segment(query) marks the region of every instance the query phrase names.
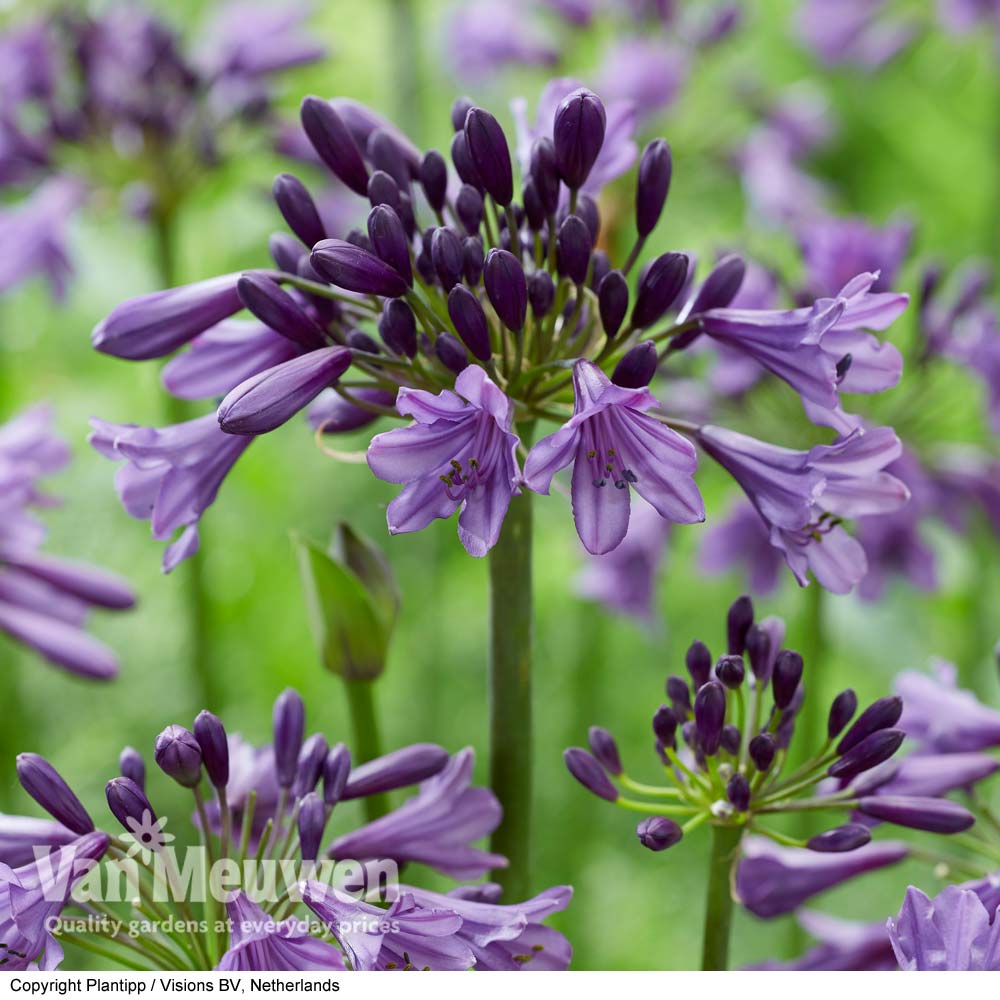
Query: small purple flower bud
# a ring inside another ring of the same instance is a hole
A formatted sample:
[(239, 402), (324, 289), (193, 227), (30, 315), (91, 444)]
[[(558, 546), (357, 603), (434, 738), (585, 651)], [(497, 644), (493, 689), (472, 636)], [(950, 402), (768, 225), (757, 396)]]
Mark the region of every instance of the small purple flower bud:
[(340, 800), (343, 794), (349, 778), (351, 769), (351, 753), (344, 743), (339, 743), (328, 751), (323, 770), (323, 796), (325, 805), (329, 808), (333, 808)]
[(391, 752), (360, 765), (352, 771), (341, 796), (344, 801), (389, 791), (423, 781), (439, 773), (449, 762), (449, 753), (436, 744), (416, 744)]
[(305, 740), (298, 756), (295, 779), (292, 788), (292, 794), (294, 798), (298, 799), (313, 791), (319, 782), (328, 753), (328, 745), (324, 735), (316, 733)]
[(720, 658), (715, 667), (715, 674), (717, 678), (725, 687), (735, 690), (743, 683), (745, 672), (744, 662), (742, 656), (736, 655), (728, 655)]
[(886, 795), (859, 798), (856, 809), (864, 815), (900, 826), (937, 833), (948, 834), (958, 833), (968, 829), (975, 823), (975, 817), (960, 805), (947, 799)]
[(650, 234), (658, 222), (668, 194), (672, 175), (672, 157), (669, 145), (664, 139), (655, 139), (646, 146), (640, 159), (637, 176), (636, 199), (636, 226), (640, 237), (644, 238)]
[(757, 680), (763, 684), (768, 683), (771, 664), (771, 640), (769, 634), (763, 629), (756, 625), (751, 625), (747, 632), (745, 644), (751, 670)]
[(694, 641), (688, 649), (685, 655), (685, 663), (692, 680), (693, 685), (696, 691), (710, 679), (712, 667), (712, 656), (707, 646), (702, 641)]
[(653, 731), (657, 739), (664, 747), (673, 748), (676, 744), (676, 730), (678, 722), (677, 716), (671, 708), (665, 705), (661, 705), (654, 714), (652, 722)]
[(584, 222), (590, 235), (591, 247), (597, 243), (600, 233), (600, 215), (597, 203), (588, 195), (581, 193), (578, 198), (575, 214)]
[(178, 725), (170, 725), (159, 734), (154, 745), (154, 759), (162, 771), (184, 787), (193, 788), (199, 783), (201, 777), (202, 759), (201, 749), (194, 735), (186, 729)]
[(318, 857), (323, 831), (326, 825), (327, 815), (323, 799), (316, 793), (312, 791), (302, 797), (299, 803), (297, 820), (301, 854), (303, 861), (314, 862)]
[(777, 746), (774, 736), (769, 733), (761, 733), (751, 739), (748, 748), (750, 757), (756, 769), (762, 773), (766, 772), (773, 762), (777, 750)]
[(726, 699), (725, 690), (722, 685), (714, 681), (710, 681), (699, 689), (695, 697), (694, 708), (694, 716), (699, 743), (707, 757), (714, 755), (719, 749), (725, 717)]
[(483, 220), (484, 208), (482, 196), (474, 186), (467, 184), (462, 184), (456, 199), (456, 212), (463, 226), (470, 235), (476, 235)]
[(66, 828), (82, 836), (95, 831), (94, 823), (81, 803), (58, 772), (46, 759), (35, 753), (20, 753), (16, 759), (16, 770), (20, 783), (29, 796)]
[(688, 683), (681, 677), (673, 675), (666, 680), (665, 690), (668, 697), (676, 708), (679, 706), (685, 710), (689, 710), (691, 706), (690, 697), (690, 689)]
[(652, 340), (638, 343), (623, 355), (612, 373), (611, 380), (614, 384), (626, 388), (638, 389), (649, 385), (656, 372), (658, 357), (656, 345)]
[(788, 708), (796, 694), (803, 671), (803, 661), (800, 654), (792, 650), (784, 649), (776, 657), (772, 680), (772, 689), (776, 707), (783, 710)]
[(305, 708), (301, 697), (295, 689), (288, 688), (276, 699), (273, 710), (273, 743), (276, 777), (280, 788), (290, 788), (294, 782), (296, 774), (299, 754), (303, 744), (305, 721)]
[(739, 753), (741, 738), (741, 731), (734, 725), (728, 724), (723, 727), (721, 742), (722, 749), (734, 756)]
[(871, 734), (852, 748), (829, 767), (828, 774), (843, 781), (848, 781), (860, 773), (867, 771), (888, 759), (897, 751), (905, 736), (904, 731), (893, 729), (881, 729)]
[(469, 359), (465, 348), (459, 340), (449, 333), (439, 333), (435, 343), (435, 352), (440, 362), (450, 371), (455, 374), (459, 374), (469, 366)]
[[(215, 789), (224, 789), (228, 784), (230, 767), (228, 742), (225, 729), (220, 719), (209, 711), (203, 710), (195, 719), (193, 729), (195, 737), (201, 750), (202, 758), (209, 780)], [(122, 773), (129, 776), (123, 769)]]
[(467, 149), (486, 190), (498, 205), (508, 207), (513, 199), (513, 184), (511, 159), (508, 144), (502, 128), (494, 116), (482, 108), (474, 107), (468, 111), (464, 123), (464, 133)]
[(629, 298), (629, 291), (627, 282), (621, 271), (612, 269), (602, 280), (598, 288), (598, 298), (600, 315), (603, 327), (607, 336), (610, 340), (618, 333), (628, 308)]
[(645, 271), (640, 279), (636, 301), (632, 311), (631, 324), (634, 329), (644, 329), (658, 321), (671, 306), (685, 285), (689, 263), (688, 257), (680, 253), (666, 253), (657, 258)]
[(593, 755), (609, 774), (617, 776), (622, 774), (623, 770), (617, 744), (609, 731), (599, 726), (591, 726), (588, 732), (588, 742)]
[(546, 221), (546, 213), (534, 181), (529, 177), (524, 184), (522, 194), (522, 200), (525, 214), (529, 228), (537, 233), (544, 229)]
[(738, 772), (732, 776), (727, 784), (726, 791), (728, 800), (738, 812), (746, 812), (749, 808), (751, 793), (750, 785), (745, 775)]
[(145, 765), (143, 757), (135, 748), (127, 746), (122, 751), (119, 757), (119, 767), (121, 775), (134, 781), (140, 788), (144, 788), (145, 782)]
[(292, 297), (270, 278), (259, 274), (249, 273), (241, 276), (237, 284), (237, 291), (244, 306), (264, 324), (293, 342), (309, 350), (325, 346), (327, 342), (323, 331)]
[(578, 216), (570, 215), (563, 222), (559, 229), (557, 239), (557, 255), (558, 271), (561, 276), (567, 277), (577, 285), (582, 285), (586, 280), (592, 246), (590, 233), (585, 224)]
[(840, 853), (852, 851), (869, 843), (871, 839), (871, 832), (869, 828), (859, 823), (848, 823), (814, 836), (808, 840), (806, 847), (810, 850), (822, 853)]
[(450, 151), (453, 164), (462, 182), (471, 186), (481, 193), (484, 191), (485, 187), (469, 151), (467, 142), (463, 130), (455, 134), (452, 141)]
[(374, 253), (374, 248), (371, 241), (366, 233), (357, 228), (353, 228), (348, 231), (345, 241), (351, 244), (370, 253)]
[(367, 195), (368, 174), (360, 151), (350, 131), (330, 103), (314, 96), (303, 99), (300, 112), (301, 121), (307, 136), (320, 158), (345, 185), (363, 197)]
[(462, 284), (456, 284), (449, 293), (447, 303), (449, 315), (459, 336), (474, 357), (483, 362), (489, 361), (492, 355), (488, 322), (484, 311), (477, 297)]
[(828, 737), (832, 740), (841, 733), (855, 713), (857, 706), (857, 697), (853, 689), (846, 689), (835, 698), (831, 706), (828, 719)]
[(442, 286), (446, 292), (462, 280), (463, 266), (464, 262), (462, 241), (454, 231), (446, 227), (440, 227), (435, 231), (431, 241), (431, 253), (435, 271)]
[[(111, 812), (126, 830), (132, 832), (135, 825), (149, 826), (150, 821), (155, 822), (156, 816), (149, 801), (141, 787), (128, 777), (117, 777), (106, 784), (106, 799)], [(154, 846), (151, 843), (143, 846)]]
[(380, 336), (390, 351), (400, 356), (415, 357), (417, 350), (416, 322), (410, 306), (401, 299), (390, 299), (384, 305), (377, 324)]
[(448, 177), (446, 161), (437, 150), (430, 150), (424, 155), (419, 168), (419, 177), (424, 193), (431, 208), (437, 213), (441, 213), (446, 200)]
[(727, 307), (736, 298), (744, 279), (746, 267), (742, 258), (735, 254), (730, 254), (720, 259), (701, 286), (689, 311), (690, 315), (694, 316), (712, 309)]
[(888, 696), (875, 701), (860, 715), (837, 745), (837, 754), (844, 754), (858, 744), (873, 732), (894, 726), (899, 720), (902, 714), (903, 706), (902, 699), (897, 696)]
[(388, 173), (379, 170), (372, 173), (368, 185), (368, 199), (371, 206), (386, 205), (398, 212), (401, 201), (401, 196), (399, 188), (396, 182)]
[(745, 650), (747, 632), (753, 624), (754, 610), (752, 601), (749, 596), (744, 595), (734, 601), (727, 612), (727, 630), (728, 652), (732, 655), (741, 655)]
[(640, 843), (647, 848), (657, 852), (665, 850), (677, 844), (683, 837), (683, 830), (677, 822), (665, 816), (656, 816), (646, 818), (637, 825), (636, 832)]
[(360, 330), (355, 329), (348, 332), (346, 339), (347, 346), (354, 351), (362, 352), (370, 354), (377, 354), (381, 353), (381, 349), (375, 340), (368, 334)]
[(691, 720), (684, 723), (681, 727), (682, 738), (689, 747), (695, 748), (697, 744), (697, 730), (694, 721)]
[(466, 282), (473, 287), (479, 282), (483, 271), (485, 259), (483, 245), (478, 236), (469, 236), (463, 239), (463, 274)]
[(298, 240), (288, 233), (278, 232), (271, 235), (268, 241), (269, 253), (279, 269), (291, 274), (297, 274), (299, 261), (303, 254), (302, 248)]
[(359, 293), (394, 298), (405, 295), (409, 287), (406, 279), (372, 252), (344, 240), (330, 239), (321, 241), (314, 248), (310, 256), (310, 263), (319, 275), (336, 286)]
[(289, 227), (308, 249), (327, 236), (314, 201), (304, 184), (292, 174), (282, 173), (274, 180), (273, 193), (276, 204)]
[(553, 140), (556, 164), (560, 178), (572, 190), (579, 189), (587, 179), (603, 145), (606, 126), (606, 114), (603, 104), (595, 93), (585, 88), (581, 88), (566, 96), (555, 111), (553, 127)]
[(597, 760), (590, 753), (580, 748), (574, 747), (564, 751), (563, 758), (568, 769), (574, 778), (587, 789), (594, 794), (609, 801), (614, 802), (618, 800), (618, 792)]
[(524, 325), (527, 308), (527, 285), (524, 273), (520, 263), (510, 252), (494, 248), (487, 255), (484, 268), (484, 282), (488, 297), (502, 323), (514, 332), (520, 332)]
[(464, 96), (460, 96), (454, 100), (450, 112), (451, 123), (454, 131), (459, 132), (463, 131), (468, 112), (475, 106), (473, 101), (469, 98)]
[(368, 233), (376, 255), (387, 264), (406, 281), (407, 285), (412, 285), (412, 274), (409, 243), (403, 225), (394, 209), (386, 205), (377, 205), (370, 211), (367, 221)]
[(559, 206), (560, 182), (554, 145), (548, 137), (540, 137), (532, 144), (530, 162), (530, 176), (546, 216), (554, 216)]
[(366, 146), (366, 153), (375, 169), (385, 172), (394, 179), (401, 190), (408, 190), (411, 178), (410, 167), (398, 143), (389, 132), (381, 128), (377, 128), (370, 133)]
[(602, 281), (612, 270), (610, 259), (606, 251), (602, 249), (595, 249), (591, 255), (590, 279), (589, 284), (591, 289), (596, 292), (599, 290)]
[(533, 314), (537, 317), (541, 317), (547, 314), (553, 305), (555, 294), (555, 285), (550, 275), (545, 271), (538, 270), (533, 273), (528, 281), (528, 296)]

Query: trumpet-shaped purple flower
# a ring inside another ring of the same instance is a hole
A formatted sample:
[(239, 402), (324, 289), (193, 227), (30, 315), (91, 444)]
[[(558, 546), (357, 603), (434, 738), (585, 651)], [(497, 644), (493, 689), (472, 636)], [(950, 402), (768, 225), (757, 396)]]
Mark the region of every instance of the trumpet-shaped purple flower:
[(611, 551), (624, 540), (629, 522), (631, 486), (665, 519), (679, 523), (695, 523), (704, 519), (704, 505), (692, 477), (696, 464), (695, 451), (687, 440), (645, 412), (659, 406), (647, 388), (628, 389), (614, 385), (597, 366), (587, 361), (578, 361), (573, 370), (575, 397), (574, 416), (558, 431), (534, 445), (525, 463), (525, 482), (532, 491), (548, 494), (554, 473), (573, 463), (572, 500), (578, 534), (588, 552), (598, 555)]
[(5, 814), (0, 816), (0, 863), (13, 869), (27, 865), (35, 860), (35, 848), (65, 846), (76, 840), (78, 836), (60, 823), (52, 820)]
[(220, 430), (214, 413), (203, 417), (158, 429), (130, 424), (112, 424), (93, 418), (90, 444), (103, 456), (115, 461), (126, 460), (116, 475), (116, 489), (126, 512), (138, 519), (151, 521), (153, 537), (161, 542), (170, 539), (178, 529), (182, 529), (180, 536), (166, 548), (163, 559), (163, 572), (169, 572), (198, 549), (198, 523), (203, 513), (213, 503), (225, 477), (252, 441), (253, 436), (229, 435)]
[(758, 971), (883, 971), (894, 970), (898, 967), (885, 925), (881, 922), (868, 924), (836, 918), (821, 912), (805, 910), (796, 914), (797, 923), (819, 943), (801, 956), (789, 962), (769, 962), (752, 967)]
[(469, 366), (456, 377), (455, 392), (445, 390), (436, 396), (423, 390), (400, 389), (396, 404), (401, 415), (413, 417), (415, 424), (374, 436), (368, 450), (368, 464), (379, 479), (405, 484), (403, 491), (388, 506), (387, 517), (390, 534), (421, 530), (436, 518), (447, 518), (460, 510), (458, 528), (461, 543), (472, 556), (482, 557), (496, 544), (512, 496), (517, 494), (518, 468), (515, 455), (519, 440), (512, 430), (513, 404), (479, 366)]
[(740, 564), (745, 570), (750, 589), (755, 594), (763, 595), (773, 592), (778, 584), (784, 562), (781, 552), (771, 543), (769, 530), (752, 504), (741, 498), (731, 504), (724, 518), (708, 524), (699, 551), (699, 567), (710, 574), (722, 574)]

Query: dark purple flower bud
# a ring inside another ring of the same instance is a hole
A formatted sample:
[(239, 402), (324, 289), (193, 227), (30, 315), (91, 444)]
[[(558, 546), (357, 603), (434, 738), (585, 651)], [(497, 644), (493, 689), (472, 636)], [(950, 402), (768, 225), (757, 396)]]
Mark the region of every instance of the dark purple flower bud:
[(368, 185), (368, 195), (369, 203), (374, 207), (380, 205), (386, 205), (398, 211), (401, 201), (401, 196), (399, 187), (394, 179), (388, 173), (379, 170), (372, 173)]
[(434, 744), (415, 744), (389, 753), (358, 766), (352, 771), (341, 797), (345, 800), (360, 798), (393, 790), (423, 781), (439, 773), (448, 764), (449, 754), (441, 747)]
[(276, 777), (280, 788), (290, 788), (294, 782), (296, 774), (299, 754), (303, 744), (305, 720), (305, 707), (300, 695), (294, 689), (288, 688), (276, 699), (273, 710), (273, 743)]
[(837, 745), (837, 754), (844, 754), (863, 740), (873, 732), (894, 726), (899, 720), (902, 714), (903, 706), (902, 699), (897, 696), (889, 696), (875, 701), (860, 715)]
[(469, 151), (464, 132), (460, 131), (454, 135), (450, 149), (452, 162), (462, 182), (471, 186), (481, 193), (484, 191), (485, 187)]
[(640, 279), (636, 301), (632, 311), (631, 324), (634, 329), (643, 329), (658, 321), (671, 306), (685, 285), (689, 263), (687, 256), (680, 253), (666, 253), (657, 258), (645, 271)]
[(871, 734), (855, 746), (831, 765), (827, 771), (830, 776), (846, 782), (857, 775), (874, 767), (888, 759), (897, 751), (905, 736), (904, 731), (893, 729), (882, 729)]
[(564, 751), (564, 761), (572, 776), (589, 791), (598, 796), (612, 802), (616, 802), (619, 796), (617, 791), (604, 770), (595, 758), (590, 753), (580, 748), (574, 747)]
[(348, 332), (346, 339), (346, 343), (353, 351), (371, 354), (377, 354), (381, 353), (381, 349), (375, 340), (368, 334), (360, 330), (355, 329)]
[(442, 212), (446, 199), (448, 178), (446, 162), (440, 153), (435, 150), (430, 150), (424, 156), (419, 167), (419, 177), (424, 193), (431, 208), (437, 213)]
[(460, 96), (454, 100), (450, 112), (451, 122), (454, 132), (463, 132), (468, 112), (475, 106), (473, 101), (469, 98), (464, 96)]
[(772, 733), (761, 733), (751, 739), (748, 748), (750, 757), (756, 769), (763, 773), (767, 771), (773, 762), (777, 749), (777, 745)]
[(351, 772), (351, 753), (344, 743), (339, 743), (328, 751), (323, 770), (323, 796), (325, 805), (329, 808), (333, 808), (340, 800), (346, 787)]
[(401, 299), (390, 299), (384, 305), (377, 324), (380, 336), (390, 351), (400, 356), (415, 357), (417, 350), (416, 321), (410, 306)]
[(81, 836), (93, 832), (95, 828), (92, 820), (82, 804), (58, 772), (46, 759), (35, 753), (20, 753), (16, 759), (16, 768), (19, 781), (29, 796), (66, 828)]
[[(230, 769), (228, 740), (224, 726), (219, 717), (204, 709), (195, 719), (193, 729), (195, 737), (201, 750), (202, 760), (210, 782), (217, 789), (223, 789), (228, 785)], [(122, 773), (128, 776), (123, 769)]]
[(694, 641), (688, 649), (685, 655), (685, 663), (692, 680), (695, 691), (710, 680), (712, 666), (712, 656), (707, 646), (702, 641)]
[(664, 747), (673, 748), (676, 744), (676, 730), (678, 722), (677, 716), (669, 706), (661, 705), (654, 714), (652, 724), (653, 730), (657, 739)]
[(270, 235), (268, 243), (269, 253), (279, 269), (291, 274), (297, 274), (299, 261), (303, 254), (302, 248), (298, 240), (287, 233), (281, 232)]
[(367, 195), (368, 174), (360, 151), (351, 133), (339, 115), (329, 103), (317, 97), (309, 96), (303, 100), (300, 112), (301, 121), (307, 136), (320, 158), (345, 185), (363, 197)]
[(122, 751), (119, 757), (119, 767), (121, 775), (134, 781), (140, 788), (144, 788), (145, 782), (145, 765), (143, 757), (135, 748), (127, 746)]
[(464, 260), (464, 252), (461, 239), (454, 231), (446, 227), (440, 227), (435, 231), (431, 243), (432, 259), (439, 281), (446, 292), (462, 280)]
[(539, 232), (545, 227), (546, 219), (545, 209), (533, 180), (529, 177), (523, 186), (522, 198), (525, 215), (530, 229), (534, 232)]
[(715, 674), (717, 678), (725, 687), (735, 690), (742, 684), (745, 674), (745, 668), (742, 656), (736, 655), (728, 655), (720, 658), (715, 667)]
[(677, 822), (665, 816), (653, 816), (645, 819), (638, 824), (636, 831), (640, 843), (647, 848), (657, 852), (665, 850), (677, 844), (683, 837), (683, 830)]
[(595, 249), (592, 253), (591, 258), (590, 279), (589, 283), (592, 290), (596, 292), (599, 290), (601, 283), (604, 279), (612, 271), (610, 259), (606, 251), (599, 249)]
[(778, 709), (786, 709), (791, 703), (796, 694), (803, 671), (803, 661), (801, 655), (792, 650), (782, 650), (776, 657), (772, 680), (772, 687), (775, 704)]
[(449, 315), (459, 336), (474, 357), (483, 362), (489, 361), (492, 355), (488, 322), (484, 311), (477, 297), (462, 284), (456, 284), (449, 293), (447, 304)]
[[(128, 777), (117, 777), (106, 784), (106, 799), (111, 812), (123, 827), (131, 833), (138, 826), (147, 829), (157, 818), (147, 797), (141, 787)], [(152, 849), (159, 845), (153, 841), (150, 832), (143, 835), (150, 838), (141, 845)]]
[(487, 255), (484, 268), (484, 282), (488, 297), (502, 323), (515, 333), (521, 331), (525, 322), (527, 307), (527, 285), (524, 272), (519, 261), (510, 252), (494, 248)]
[(302, 797), (299, 803), (297, 822), (302, 860), (309, 862), (315, 861), (318, 857), (323, 831), (326, 824), (327, 814), (323, 799), (313, 791)]
[(746, 268), (743, 259), (734, 253), (720, 259), (699, 289), (689, 312), (693, 316), (714, 309), (727, 307), (737, 295), (743, 282)]
[(697, 744), (697, 730), (694, 721), (691, 720), (684, 723), (681, 727), (682, 738), (689, 747), (695, 748)]
[(474, 107), (468, 111), (464, 123), (464, 133), (467, 149), (486, 190), (498, 205), (508, 207), (513, 199), (512, 165), (508, 144), (502, 128), (494, 116), (482, 108)]
[(367, 234), (356, 228), (351, 228), (346, 237), (346, 242), (351, 244), (370, 253), (374, 253), (374, 248)]
[(886, 795), (859, 798), (856, 809), (864, 815), (900, 826), (937, 833), (948, 834), (958, 833), (968, 829), (975, 823), (975, 817), (964, 808), (948, 799)]
[(687, 682), (681, 677), (674, 675), (667, 678), (665, 689), (667, 695), (675, 707), (679, 706), (686, 710), (690, 709), (691, 704), (690, 699), (690, 690)]
[(541, 317), (547, 314), (553, 305), (555, 294), (555, 285), (550, 275), (545, 271), (538, 270), (533, 273), (528, 281), (528, 296), (533, 314), (537, 317)]
[(814, 836), (808, 840), (806, 847), (811, 850), (822, 853), (840, 853), (852, 851), (869, 843), (871, 839), (871, 832), (869, 828), (859, 823), (848, 823)]
[(725, 717), (726, 699), (725, 690), (722, 685), (714, 681), (710, 681), (699, 689), (695, 697), (694, 708), (694, 716), (699, 743), (707, 756), (714, 755), (719, 749)]
[(831, 706), (828, 719), (828, 737), (832, 740), (841, 733), (855, 713), (857, 706), (857, 697), (853, 689), (846, 689), (835, 698)]
[(456, 199), (456, 212), (463, 226), (470, 235), (476, 235), (483, 220), (484, 208), (482, 196), (474, 186), (467, 184), (462, 184)]
[(477, 236), (468, 236), (463, 241), (463, 274), (466, 282), (470, 285), (476, 285), (479, 281), (482, 274), (485, 260), (482, 242)]
[(319, 782), (328, 753), (328, 745), (324, 735), (316, 733), (305, 740), (298, 756), (295, 780), (292, 787), (292, 794), (294, 798), (298, 799), (313, 791)]
[(583, 221), (575, 215), (570, 215), (563, 222), (559, 229), (557, 239), (557, 255), (558, 271), (561, 276), (567, 277), (577, 285), (582, 285), (586, 280), (592, 245), (590, 232)]
[(296, 176), (283, 172), (274, 180), (273, 195), (280, 211), (289, 227), (308, 249), (327, 236), (314, 201), (304, 184)]
[(408, 190), (411, 178), (410, 167), (406, 157), (398, 143), (389, 132), (381, 128), (377, 128), (370, 133), (366, 145), (366, 153), (374, 168), (386, 173), (393, 178), (400, 190)]
[(756, 679), (765, 685), (768, 681), (771, 664), (771, 640), (767, 631), (753, 624), (747, 631), (745, 645), (751, 669)]
[(386, 205), (378, 205), (370, 211), (367, 221), (368, 233), (376, 255), (387, 264), (406, 281), (407, 285), (412, 285), (412, 274), (410, 258), (410, 247), (403, 225), (394, 209)]
[(750, 785), (745, 775), (738, 772), (732, 776), (727, 784), (726, 791), (728, 800), (738, 812), (746, 812), (749, 808), (751, 793)]
[(597, 95), (585, 88), (580, 88), (563, 99), (555, 113), (553, 127), (553, 141), (556, 165), (561, 178), (571, 190), (579, 189), (587, 179), (603, 145), (606, 125), (606, 115), (604, 107)]
[(439, 360), (445, 368), (455, 374), (460, 374), (470, 364), (466, 350), (461, 341), (449, 333), (439, 333), (434, 345), (435, 352)]
[(251, 313), (273, 330), (295, 343), (310, 350), (327, 345), (327, 341), (322, 329), (317, 324), (288, 293), (269, 277), (259, 274), (249, 273), (241, 276), (237, 285), (238, 293), (242, 302)]
[(310, 263), (319, 275), (336, 286), (359, 293), (395, 298), (405, 295), (409, 287), (405, 278), (373, 253), (344, 240), (330, 239), (319, 242), (310, 254)]
[(672, 157), (669, 145), (664, 139), (655, 139), (647, 145), (641, 156), (637, 176), (636, 199), (636, 226), (640, 237), (644, 238), (650, 234), (658, 222), (668, 194), (672, 175)]
[(745, 649), (747, 632), (753, 624), (754, 609), (751, 597), (744, 595), (734, 601), (727, 612), (727, 632), (728, 652), (732, 655), (741, 655)]
[(598, 289), (599, 310), (604, 330), (609, 339), (614, 337), (620, 328), (628, 308), (629, 298), (629, 291), (627, 281), (620, 270), (612, 270), (602, 280)]
[(611, 377), (611, 381), (615, 384), (627, 388), (638, 389), (649, 385), (656, 372), (658, 357), (656, 345), (652, 340), (638, 343), (623, 356), (617, 364)]
[(597, 243), (600, 233), (600, 215), (597, 203), (589, 195), (579, 194), (575, 214), (583, 221), (587, 228), (591, 239), (591, 247)]
[(593, 755), (609, 774), (617, 776), (623, 773), (623, 769), (617, 745), (610, 731), (598, 726), (591, 726), (588, 732), (588, 742)]
[(546, 217), (555, 215), (559, 205), (560, 181), (556, 162), (555, 149), (551, 140), (546, 137), (540, 137), (532, 144), (530, 162), (530, 176)]
[(184, 787), (193, 788), (199, 783), (201, 777), (202, 761), (202, 752), (197, 740), (191, 732), (178, 725), (169, 725), (157, 736), (154, 746), (154, 759), (162, 771)]
[(722, 749), (735, 756), (739, 753), (741, 738), (741, 731), (734, 725), (728, 724), (723, 727), (721, 742)]

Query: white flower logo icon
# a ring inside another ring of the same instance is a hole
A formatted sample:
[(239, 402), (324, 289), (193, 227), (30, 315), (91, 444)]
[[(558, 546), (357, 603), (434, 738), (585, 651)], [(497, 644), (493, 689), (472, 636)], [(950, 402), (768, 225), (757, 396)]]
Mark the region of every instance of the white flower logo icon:
[(121, 839), (128, 844), (127, 855), (132, 858), (140, 854), (143, 862), (148, 864), (152, 853), (159, 851), (175, 839), (174, 835), (163, 830), (167, 822), (167, 817), (155, 818), (149, 810), (143, 810), (141, 821), (129, 816), (126, 821), (130, 831), (121, 835)]

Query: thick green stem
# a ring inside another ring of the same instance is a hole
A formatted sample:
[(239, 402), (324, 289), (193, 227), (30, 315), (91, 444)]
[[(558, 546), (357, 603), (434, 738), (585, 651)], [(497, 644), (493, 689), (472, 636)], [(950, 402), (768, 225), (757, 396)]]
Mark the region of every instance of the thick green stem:
[[(375, 709), (373, 691), (374, 682), (363, 680), (345, 680), (344, 684), (347, 696), (353, 736), (352, 755), (355, 764), (366, 762), (380, 756), (382, 752), (381, 739)], [(386, 794), (365, 797), (364, 804), (367, 820), (370, 822), (389, 812), (390, 804)]]
[(492, 836), (491, 850), (507, 857), (510, 867), (493, 875), (504, 888), (504, 901), (512, 902), (530, 897), (530, 852), (532, 789), (532, 705), (531, 672), (533, 628), (532, 597), (532, 518), (531, 495), (526, 493), (512, 499), (499, 541), (490, 554), (490, 601), (491, 623), (489, 677), (490, 701), (490, 783), (503, 808), (503, 820)]
[(706, 971), (726, 971), (728, 967), (733, 904), (731, 884), (731, 874), (743, 831), (741, 827), (713, 826), (710, 862), (708, 877), (703, 938), (702, 969)]

